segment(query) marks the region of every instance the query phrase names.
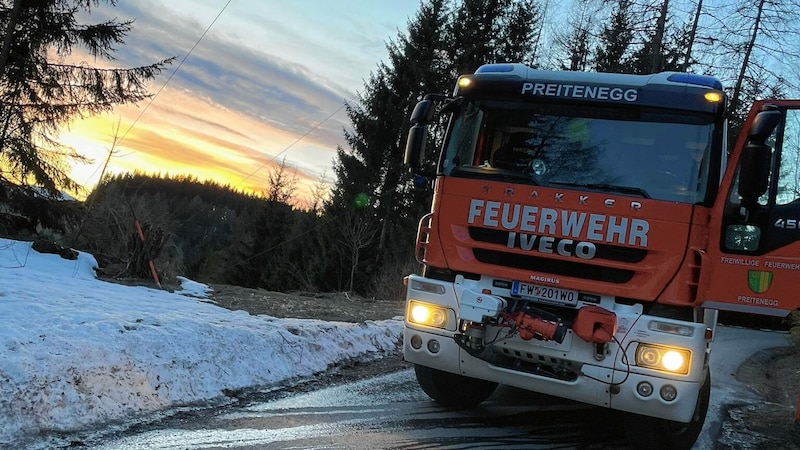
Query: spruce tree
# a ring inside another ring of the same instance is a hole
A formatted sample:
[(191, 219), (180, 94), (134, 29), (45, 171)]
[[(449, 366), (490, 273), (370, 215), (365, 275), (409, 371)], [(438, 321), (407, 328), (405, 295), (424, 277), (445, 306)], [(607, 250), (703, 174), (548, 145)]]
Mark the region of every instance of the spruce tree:
[(690, 40), (692, 25), (688, 24), (674, 24), (678, 21), (671, 18), (672, 11), (668, 0), (661, 0), (661, 2), (654, 5), (645, 5), (640, 17), (646, 17), (647, 26), (639, 30), (641, 44), (631, 57), (632, 73), (647, 74), (665, 71), (681, 71), (685, 66)]
[(800, 84), (795, 76), (798, 58), (800, 58), (800, 31), (797, 26), (800, 16), (800, 0), (758, 0), (754, 2), (741, 0), (722, 4), (715, 4), (707, 8), (707, 13), (716, 17), (725, 17), (714, 29), (698, 28), (692, 51), (696, 62), (696, 69), (711, 73), (721, 79), (729, 97), (730, 138), (728, 142), (733, 145), (752, 102), (757, 99), (781, 97), (791, 92), (796, 92)]
[(543, 14), (536, 0), (520, 0), (510, 5), (501, 29), (499, 35), (498, 59), (510, 62), (521, 62), (532, 66), (536, 64), (536, 57), (539, 44), (538, 40), (541, 35), (543, 25), (542, 18)]
[(500, 46), (499, 38), (511, 1), (507, 0), (461, 0), (461, 5), (457, 8), (449, 26), (449, 47), (454, 70), (453, 77), (460, 75), (474, 72), (480, 65), (505, 60), (505, 55), (500, 55), (498, 51)]
[[(408, 253), (413, 244), (408, 230), (414, 227), (415, 217), (406, 214), (408, 190), (404, 189), (406, 173), (402, 167), (406, 136), (409, 128), (408, 115), (418, 100), (427, 92), (441, 92), (448, 74), (442, 52), (444, 46), (442, 32), (445, 22), (446, 12), (444, 0), (430, 0), (422, 4), (414, 19), (410, 21), (407, 34), (399, 34), (396, 40), (388, 45), (389, 63), (380, 63), (377, 70), (370, 78), (357, 104), (349, 104), (346, 109), (354, 131), (344, 133), (349, 149), (338, 148), (334, 170), (337, 180), (331, 200), (326, 207), (326, 217), (330, 219), (328, 235), (340, 237), (354, 224), (367, 223), (377, 234), (360, 253), (360, 266), (375, 271), (385, 257)], [(354, 287), (363, 290), (369, 283), (369, 277), (358, 277), (367, 273), (365, 269), (354, 274)], [(352, 250), (340, 249), (344, 260), (349, 260)], [(348, 261), (345, 268), (354, 262)], [(346, 247), (353, 248), (351, 243)]]
[[(15, 0), (10, 8), (5, 1), (0, 6), (0, 104), (0, 160), (4, 168), (0, 178), (21, 182), (33, 182), (54, 193), (61, 188), (76, 190), (79, 185), (69, 178), (65, 157), (80, 158), (76, 151), (57, 142), (54, 137), (69, 121), (83, 115), (108, 111), (118, 105), (137, 102), (149, 97), (144, 84), (155, 77), (172, 59), (165, 59), (149, 65), (124, 69), (99, 68), (65, 62), (65, 58), (77, 48), (82, 48), (94, 57), (112, 61), (116, 46), (124, 43), (124, 38), (132, 28), (132, 22), (111, 20), (94, 24), (78, 23), (77, 16), (82, 12), (89, 12), (100, 4), (100, 0), (53, 0), (25, 1)], [(114, 7), (116, 0), (105, 0)]]
[(580, 0), (575, 3), (565, 28), (557, 33), (555, 40), (556, 47), (561, 50), (563, 56), (558, 56), (558, 68), (562, 70), (584, 71), (589, 69), (589, 59), (596, 33), (596, 17), (599, 11), (597, 7), (592, 0)]
[(630, 6), (631, 0), (619, 0), (614, 7), (608, 20), (601, 30), (599, 42), (595, 50), (594, 63), (594, 69), (599, 72), (631, 73), (632, 69), (626, 61), (633, 37), (631, 26)]

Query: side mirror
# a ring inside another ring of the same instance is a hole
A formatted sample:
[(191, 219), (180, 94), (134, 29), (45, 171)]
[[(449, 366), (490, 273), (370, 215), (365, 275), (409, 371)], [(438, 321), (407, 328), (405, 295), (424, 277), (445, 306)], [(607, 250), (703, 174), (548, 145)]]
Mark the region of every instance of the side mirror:
[(742, 198), (743, 206), (750, 208), (756, 205), (758, 198), (767, 191), (769, 178), (772, 149), (766, 144), (766, 140), (770, 136), (782, 119), (782, 112), (772, 109), (765, 109), (757, 114), (749, 128), (747, 143), (742, 151), (739, 179), (738, 193)]
[(404, 165), (412, 172), (419, 170), (422, 166), (424, 158), (424, 150), (427, 139), (427, 125), (418, 123), (410, 128), (406, 144), (404, 160)]
[(740, 169), (738, 190), (738, 194), (742, 197), (742, 205), (749, 208), (756, 205), (758, 198), (766, 192), (768, 185), (771, 157), (771, 148), (765, 144), (747, 144), (742, 153)]
[(418, 102), (413, 111), (410, 117), (411, 128), (410, 128), (406, 144), (404, 159), (404, 164), (412, 173), (417, 172), (422, 168), (424, 161), (424, 151), (426, 146), (428, 130), (428, 126), (433, 119), (437, 102), (449, 101), (444, 108), (457, 108), (463, 99), (454, 99), (445, 95), (431, 94), (427, 94), (422, 101)]
[(434, 101), (427, 98), (417, 103), (410, 117), (411, 128), (410, 128), (406, 144), (404, 160), (404, 165), (412, 172), (419, 170), (422, 166), (424, 159), (424, 151), (427, 139), (427, 126), (431, 122), (435, 109)]

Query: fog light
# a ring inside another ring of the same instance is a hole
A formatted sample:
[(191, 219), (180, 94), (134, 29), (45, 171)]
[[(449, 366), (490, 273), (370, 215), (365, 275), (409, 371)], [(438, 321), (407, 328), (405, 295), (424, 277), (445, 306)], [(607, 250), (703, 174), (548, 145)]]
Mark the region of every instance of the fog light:
[(430, 352), (435, 354), (439, 352), (440, 348), (440, 344), (437, 340), (433, 339), (428, 342), (428, 343), (427, 347)]
[(676, 399), (677, 395), (677, 390), (674, 386), (670, 385), (664, 385), (660, 390), (660, 395), (663, 400), (670, 402)]
[(413, 348), (418, 350), (421, 348), (422, 344), (422, 338), (418, 335), (413, 335), (410, 340), (410, 344)]
[(639, 395), (643, 397), (649, 397), (653, 392), (653, 386), (648, 382), (640, 382), (637, 386), (636, 390)]

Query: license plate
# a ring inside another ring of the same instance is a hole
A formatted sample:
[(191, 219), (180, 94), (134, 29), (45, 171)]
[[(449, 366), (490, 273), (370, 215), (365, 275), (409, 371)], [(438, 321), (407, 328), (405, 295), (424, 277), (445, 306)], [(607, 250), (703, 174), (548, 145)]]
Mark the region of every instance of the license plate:
[(511, 295), (529, 300), (534, 300), (561, 305), (568, 305), (573, 306), (577, 305), (578, 293), (577, 291), (558, 288), (547, 286), (543, 286), (517, 281), (512, 282)]

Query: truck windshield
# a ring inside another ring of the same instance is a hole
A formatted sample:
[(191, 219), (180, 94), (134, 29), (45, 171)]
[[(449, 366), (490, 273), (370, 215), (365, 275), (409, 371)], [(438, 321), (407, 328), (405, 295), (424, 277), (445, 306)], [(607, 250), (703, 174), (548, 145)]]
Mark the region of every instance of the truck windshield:
[(640, 108), (589, 108), (585, 105), (547, 105), (515, 102), (467, 101), (455, 115), (451, 124), (441, 168), (443, 175), (495, 179), (568, 189), (596, 190), (625, 195), (688, 203), (704, 201), (709, 183), (709, 166), (715, 118), (708, 114)]

